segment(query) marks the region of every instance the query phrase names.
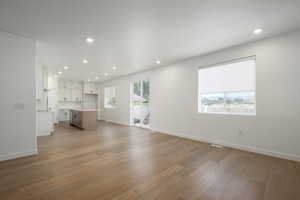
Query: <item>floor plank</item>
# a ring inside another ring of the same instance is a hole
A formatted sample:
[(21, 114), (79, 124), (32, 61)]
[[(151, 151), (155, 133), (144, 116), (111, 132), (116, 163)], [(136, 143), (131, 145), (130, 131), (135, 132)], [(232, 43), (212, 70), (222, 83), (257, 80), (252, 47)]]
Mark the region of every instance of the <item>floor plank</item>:
[(0, 200), (61, 200), (65, 199), (80, 200), (137, 199), (150, 200), (154, 199), (173, 200), (186, 200), (190, 199), (197, 200), (300, 200), (300, 167), (299, 163), (227, 148), (217, 149), (203, 143), (153, 132), (143, 129), (118, 125), (99, 121), (97, 131), (84, 131), (64, 125), (57, 127), (53, 136), (40, 137), (38, 141), (39, 155), (4, 162), (0, 162)]

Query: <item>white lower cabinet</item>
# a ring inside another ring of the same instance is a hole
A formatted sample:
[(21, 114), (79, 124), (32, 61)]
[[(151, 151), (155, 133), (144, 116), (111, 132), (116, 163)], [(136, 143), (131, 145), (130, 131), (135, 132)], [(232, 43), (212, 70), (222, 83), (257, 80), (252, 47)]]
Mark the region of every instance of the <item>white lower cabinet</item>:
[(38, 112), (37, 113), (37, 136), (47, 136), (52, 135), (50, 134), (54, 131), (53, 120), (53, 114), (52, 112), (44, 111), (40, 111)]
[(70, 119), (70, 110), (68, 109), (60, 109), (58, 115), (59, 122), (60, 121), (69, 121)]

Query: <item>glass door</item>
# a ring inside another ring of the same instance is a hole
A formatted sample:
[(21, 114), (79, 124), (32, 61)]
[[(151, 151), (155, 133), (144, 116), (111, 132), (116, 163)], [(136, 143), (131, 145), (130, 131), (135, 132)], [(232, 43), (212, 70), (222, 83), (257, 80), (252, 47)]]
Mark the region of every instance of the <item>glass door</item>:
[(150, 111), (149, 107), (150, 99), (150, 82), (148, 81), (138, 81), (131, 84), (131, 125), (132, 125), (145, 128), (149, 128), (150, 116)]

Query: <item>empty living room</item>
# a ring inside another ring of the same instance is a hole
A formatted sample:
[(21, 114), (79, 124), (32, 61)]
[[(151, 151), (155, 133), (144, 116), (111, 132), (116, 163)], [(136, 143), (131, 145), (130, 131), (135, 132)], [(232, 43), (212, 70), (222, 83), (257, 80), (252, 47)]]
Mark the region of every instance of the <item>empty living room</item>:
[(0, 200), (232, 200), (300, 200), (300, 0), (294, 0), (25, 0), (0, 0), (0, 87), (2, 92), (0, 103)]

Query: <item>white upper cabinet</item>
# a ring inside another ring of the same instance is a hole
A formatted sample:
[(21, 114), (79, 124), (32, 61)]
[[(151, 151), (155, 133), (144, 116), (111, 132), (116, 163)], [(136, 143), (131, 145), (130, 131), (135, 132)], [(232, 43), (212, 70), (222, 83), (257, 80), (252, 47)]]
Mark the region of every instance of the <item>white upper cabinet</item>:
[(82, 91), (83, 93), (82, 88), (82, 84), (78, 82), (73, 82), (72, 87), (72, 101), (77, 102), (81, 102), (82, 100), (82, 94), (83, 96)]
[(85, 83), (84, 86), (84, 94), (93, 94), (97, 95), (98, 94), (97, 90), (97, 86), (95, 84), (89, 83)]
[(82, 84), (79, 82), (73, 82), (72, 87), (74, 89), (78, 90), (82, 90)]
[(82, 84), (78, 82), (63, 80), (59, 80), (59, 86), (58, 93), (59, 101), (66, 101), (77, 102), (81, 102), (82, 100)]
[(72, 92), (72, 101), (77, 102), (81, 102), (82, 100), (82, 89), (78, 90), (80, 89), (73, 89)]

